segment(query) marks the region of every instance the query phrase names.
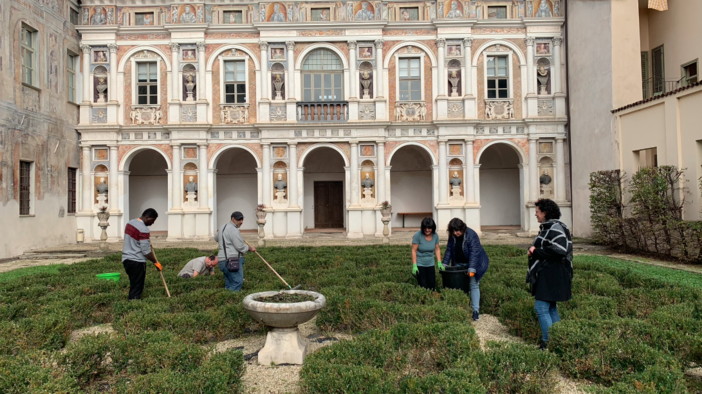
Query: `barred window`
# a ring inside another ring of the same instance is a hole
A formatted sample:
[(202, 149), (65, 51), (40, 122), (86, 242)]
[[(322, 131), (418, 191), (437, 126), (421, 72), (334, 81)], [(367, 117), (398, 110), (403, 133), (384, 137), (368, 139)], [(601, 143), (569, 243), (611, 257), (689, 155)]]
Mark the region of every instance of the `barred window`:
[(137, 89), (137, 103), (141, 105), (149, 105), (158, 104), (158, 82), (157, 77), (158, 67), (156, 62), (142, 62), (138, 64)]
[(67, 196), (67, 213), (76, 213), (76, 200), (77, 178), (77, 168), (68, 168)]
[(224, 61), (225, 101), (227, 103), (247, 103), (246, 90), (246, 85), (245, 66), (244, 61)]

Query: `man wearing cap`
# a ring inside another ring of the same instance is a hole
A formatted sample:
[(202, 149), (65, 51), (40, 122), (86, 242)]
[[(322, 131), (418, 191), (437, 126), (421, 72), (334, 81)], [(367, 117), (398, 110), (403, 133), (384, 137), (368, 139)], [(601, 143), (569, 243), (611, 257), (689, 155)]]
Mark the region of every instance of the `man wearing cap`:
[[(240, 290), (243, 284), (244, 256), (249, 250), (255, 253), (256, 249), (253, 247), (249, 248), (244, 241), (239, 229), (244, 220), (243, 214), (236, 210), (231, 216), (231, 221), (222, 226), (215, 236), (215, 240), (219, 245), (219, 253), (217, 257), (219, 268), (223, 272), (225, 280), (225, 288), (233, 292)], [(238, 271), (232, 272), (227, 269), (227, 258), (238, 257), (240, 266)]]

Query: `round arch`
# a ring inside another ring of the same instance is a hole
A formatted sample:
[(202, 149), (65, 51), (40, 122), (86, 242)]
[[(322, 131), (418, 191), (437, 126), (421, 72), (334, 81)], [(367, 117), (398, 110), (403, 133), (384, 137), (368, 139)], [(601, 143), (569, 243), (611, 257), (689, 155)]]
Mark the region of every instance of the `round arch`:
[(431, 159), (433, 165), (437, 165), (437, 161), (435, 156), (433, 152), (425, 145), (420, 143), (414, 142), (405, 142), (395, 147), (391, 153), (390, 153), (386, 162), (386, 166), (391, 164), (393, 155), (397, 152), (402, 148), (410, 145), (417, 146), (425, 150), (429, 155)]
[(157, 148), (152, 146), (140, 146), (127, 152), (120, 162), (119, 167), (119, 171), (125, 171), (125, 168), (129, 168), (130, 163), (137, 153), (147, 149), (155, 151), (162, 155), (166, 162), (168, 171), (172, 169), (171, 160), (164, 152)]
[(475, 163), (480, 163), (480, 159), (483, 153), (487, 149), (492, 146), (496, 144), (505, 144), (509, 146), (514, 149), (518, 156), (520, 160), (520, 164), (524, 164), (527, 163), (528, 159), (526, 154), (519, 145), (514, 142), (510, 140), (495, 140), (483, 146), (478, 153), (475, 158)]
[(229, 50), (234, 49), (239, 50), (245, 53), (253, 60), (255, 69), (256, 71), (260, 71), (260, 62), (252, 51), (248, 48), (241, 45), (234, 44), (230, 45), (226, 45), (222, 47), (217, 49), (210, 57), (207, 61), (205, 70), (208, 72), (212, 72), (212, 69), (217, 58), (221, 54)]
[(316, 149), (325, 147), (330, 148), (338, 152), (341, 156), (344, 161), (346, 168), (350, 165), (348, 159), (342, 150), (338, 146), (328, 143), (319, 143), (313, 145), (303, 152), (299, 159), (299, 166), (304, 167), (304, 163), (306, 158), (310, 153)]
[(251, 154), (256, 162), (257, 167), (261, 169), (262, 165), (258, 155), (250, 148), (242, 145), (234, 144), (232, 145), (228, 145), (221, 148), (214, 153), (213, 157), (209, 160), (208, 165), (208, 169), (214, 169), (220, 156), (225, 152), (230, 149), (235, 148), (239, 148), (244, 150)]
[(395, 53), (400, 49), (404, 47), (410, 46), (417, 47), (423, 50), (427, 55), (430, 59), (432, 67), (436, 67), (438, 62), (434, 54), (426, 45), (419, 42), (411, 41), (407, 41), (399, 44), (392, 48), (386, 55), (384, 53), (384, 64), (383, 66), (386, 70), (389, 66), (389, 63)]
[(124, 73), (124, 69), (128, 60), (135, 54), (139, 52), (145, 51), (151, 51), (158, 54), (161, 58), (166, 68), (166, 71), (171, 71), (171, 65), (169, 59), (163, 51), (159, 49), (152, 46), (139, 46), (129, 50), (122, 58), (119, 62), (117, 72)]
[(478, 59), (481, 54), (488, 48), (495, 45), (503, 45), (510, 48), (517, 56), (520, 66), (526, 66), (527, 62), (524, 54), (519, 47), (515, 44), (509, 41), (503, 40), (495, 40), (484, 43), (473, 53), (472, 66), (477, 66)]
[(344, 54), (340, 49), (333, 45), (326, 43), (318, 43), (309, 47), (304, 50), (299, 54), (295, 64), (295, 70), (301, 70), (303, 62), (309, 53), (317, 49), (323, 48), (328, 49), (332, 51), (338, 55), (342, 62), (344, 71), (346, 71), (349, 69), (349, 65), (348, 60)]

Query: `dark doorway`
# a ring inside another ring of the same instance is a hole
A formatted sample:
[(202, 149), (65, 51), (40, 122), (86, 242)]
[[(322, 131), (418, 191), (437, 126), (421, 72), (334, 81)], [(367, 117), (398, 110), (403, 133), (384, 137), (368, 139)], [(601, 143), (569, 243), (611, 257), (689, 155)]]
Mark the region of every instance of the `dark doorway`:
[(344, 211), (343, 198), (343, 182), (333, 181), (319, 181), (314, 183), (314, 216), (315, 228), (343, 228), (344, 221), (343, 216)]

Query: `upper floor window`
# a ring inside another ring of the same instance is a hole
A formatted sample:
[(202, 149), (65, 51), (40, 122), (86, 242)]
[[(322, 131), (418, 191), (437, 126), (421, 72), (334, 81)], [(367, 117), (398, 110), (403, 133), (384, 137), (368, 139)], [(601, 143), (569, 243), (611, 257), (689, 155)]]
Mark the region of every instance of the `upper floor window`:
[(419, 20), (419, 8), (417, 7), (401, 7), (400, 10), (400, 16), (399, 20), (402, 21), (412, 21)]
[(36, 31), (25, 25), (22, 25), (21, 32), (21, 48), (22, 70), (22, 82), (36, 87), (36, 54), (35, 56), (36, 48)]
[(682, 65), (682, 86), (688, 86), (697, 82), (698, 80), (698, 60), (693, 61)]
[(487, 84), (488, 92), (487, 99), (504, 98), (509, 98), (509, 84), (508, 61), (507, 56), (487, 56)]
[(421, 81), (420, 58), (401, 58), (399, 61), (399, 100), (421, 100)]
[(67, 76), (67, 97), (68, 101), (74, 103), (77, 101), (76, 94), (76, 64), (78, 57), (74, 55), (68, 54), (67, 59), (67, 66), (66, 70)]
[(507, 19), (507, 7), (505, 6), (488, 6), (488, 19)]
[(68, 168), (67, 191), (67, 213), (76, 213), (76, 204), (77, 182), (77, 168)]
[(158, 104), (158, 82), (157, 78), (158, 70), (157, 62), (141, 62), (136, 64), (138, 68), (137, 83), (137, 103), (143, 105)]
[(328, 49), (317, 49), (310, 53), (305, 60), (302, 67), (303, 91), (303, 101), (339, 101), (343, 100), (343, 66), (340, 58), (332, 51)]
[(78, 11), (72, 8), (70, 8), (70, 23), (74, 24), (75, 25), (79, 25), (79, 20), (80, 20)]
[(225, 103), (243, 103), (247, 102), (246, 91), (245, 65), (244, 61), (224, 61), (224, 68), (225, 94)]

